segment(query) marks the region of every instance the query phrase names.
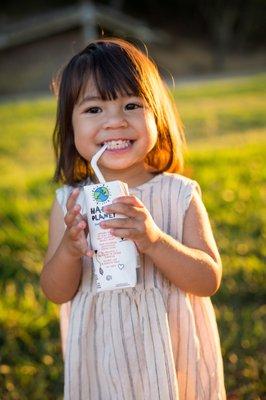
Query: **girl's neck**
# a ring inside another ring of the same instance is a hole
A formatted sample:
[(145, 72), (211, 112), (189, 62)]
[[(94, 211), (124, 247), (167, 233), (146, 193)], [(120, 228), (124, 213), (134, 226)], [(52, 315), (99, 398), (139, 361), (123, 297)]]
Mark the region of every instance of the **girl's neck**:
[(153, 178), (154, 174), (156, 170), (149, 166), (144, 166), (146, 167), (140, 166), (135, 166), (130, 169), (125, 170), (110, 170), (101, 168), (101, 171), (106, 181), (109, 182), (107, 181), (119, 180), (128, 184), (129, 188), (133, 188), (143, 184)]

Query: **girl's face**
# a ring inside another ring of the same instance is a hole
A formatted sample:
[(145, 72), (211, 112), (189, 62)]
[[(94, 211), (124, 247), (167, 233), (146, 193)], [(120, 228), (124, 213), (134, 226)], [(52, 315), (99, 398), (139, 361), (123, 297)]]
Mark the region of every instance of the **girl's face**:
[(104, 143), (108, 143), (108, 147), (99, 160), (102, 172), (121, 171), (125, 172), (129, 169), (135, 169), (140, 171), (145, 165), (144, 160), (146, 156), (152, 149), (156, 143), (158, 134), (155, 119), (153, 113), (147, 106), (142, 98), (134, 96), (120, 96), (115, 100), (111, 100), (103, 101), (100, 97), (94, 84), (90, 82), (87, 86), (83, 96), (80, 97), (73, 110), (72, 121), (74, 133), (75, 146), (82, 157), (89, 161), (92, 157), (101, 147)]

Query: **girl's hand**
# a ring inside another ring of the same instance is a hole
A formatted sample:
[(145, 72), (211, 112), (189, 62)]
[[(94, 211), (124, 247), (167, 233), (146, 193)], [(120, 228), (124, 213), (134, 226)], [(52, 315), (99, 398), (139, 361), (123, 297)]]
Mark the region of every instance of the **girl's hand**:
[(85, 217), (80, 214), (81, 209), (80, 205), (76, 204), (77, 199), (79, 194), (79, 189), (75, 188), (70, 195), (68, 199), (66, 204), (67, 212), (64, 218), (64, 221), (66, 225), (66, 230), (63, 239), (68, 249), (73, 257), (79, 257), (86, 255), (92, 257), (93, 251), (89, 249), (86, 237), (88, 233), (88, 226)]
[(136, 196), (123, 196), (115, 199), (111, 205), (103, 207), (103, 210), (112, 213), (122, 214), (128, 217), (126, 218), (119, 218), (101, 222), (100, 226), (105, 229), (111, 229), (111, 233), (112, 235), (133, 240), (138, 248), (139, 252), (144, 253), (158, 240), (162, 233), (158, 226), (155, 223), (149, 212), (141, 201)]

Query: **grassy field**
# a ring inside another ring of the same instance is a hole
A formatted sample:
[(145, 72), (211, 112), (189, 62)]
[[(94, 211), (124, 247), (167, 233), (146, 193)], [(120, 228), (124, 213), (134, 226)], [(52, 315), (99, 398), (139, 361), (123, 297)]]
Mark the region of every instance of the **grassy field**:
[[(203, 199), (208, 211), (223, 262), (224, 272), (221, 289), (213, 298), (221, 339), (224, 361), (226, 386), (229, 399), (260, 400), (265, 399), (265, 371), (262, 366), (266, 366), (264, 348), (266, 307), (263, 302), (265, 298), (266, 218), (266, 168), (265, 164), (266, 144), (266, 116), (265, 112), (266, 94), (266, 75), (259, 75), (254, 77), (179, 87), (173, 92), (186, 128), (189, 147), (185, 174), (199, 181), (203, 192)], [(2, 171), (0, 185), (0, 268), (1, 300), (0, 298), (0, 398), (4, 400), (49, 400), (62, 399), (63, 372), (58, 323), (58, 308), (44, 298), (39, 287), (39, 275), (47, 242), (48, 215), (55, 188), (51, 181), (53, 170), (53, 155), (51, 145), (51, 133), (53, 128), (56, 102), (48, 97), (29, 100), (4, 103), (0, 105), (1, 130), (0, 143), (0, 167)]]

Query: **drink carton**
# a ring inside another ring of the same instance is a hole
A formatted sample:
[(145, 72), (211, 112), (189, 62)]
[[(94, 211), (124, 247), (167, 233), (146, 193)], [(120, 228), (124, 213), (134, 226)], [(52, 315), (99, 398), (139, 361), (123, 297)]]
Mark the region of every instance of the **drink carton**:
[(91, 247), (95, 252), (93, 259), (94, 272), (96, 276), (97, 284), (97, 292), (132, 287), (136, 286), (136, 269), (139, 263), (139, 257), (137, 249), (133, 241), (111, 235), (108, 229), (104, 229), (100, 227), (100, 221), (109, 220), (115, 218), (125, 218), (125, 215), (104, 212), (103, 207), (111, 203), (116, 198), (120, 196), (128, 195), (128, 187), (126, 183), (118, 181), (104, 182), (97, 184), (84, 186), (84, 191), (85, 195)]

